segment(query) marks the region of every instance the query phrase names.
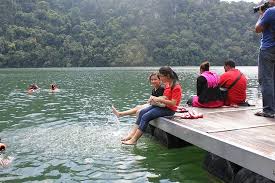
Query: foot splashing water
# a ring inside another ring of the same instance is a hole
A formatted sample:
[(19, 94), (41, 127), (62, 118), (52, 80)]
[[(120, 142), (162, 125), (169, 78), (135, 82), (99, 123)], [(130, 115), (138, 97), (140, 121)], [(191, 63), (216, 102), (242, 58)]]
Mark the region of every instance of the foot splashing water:
[(12, 162), (14, 158), (10, 156), (6, 156), (5, 154), (0, 154), (0, 168), (5, 168), (11, 165)]

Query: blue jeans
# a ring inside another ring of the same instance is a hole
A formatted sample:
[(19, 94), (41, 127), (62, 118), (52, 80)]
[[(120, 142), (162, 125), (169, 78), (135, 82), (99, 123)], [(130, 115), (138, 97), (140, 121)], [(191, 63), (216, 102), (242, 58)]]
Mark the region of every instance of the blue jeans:
[(175, 111), (172, 110), (168, 108), (164, 107), (152, 106), (150, 106), (146, 108), (141, 110), (138, 116), (136, 123), (139, 127), (139, 128), (142, 132), (146, 132), (145, 131), (150, 121), (159, 117), (167, 116), (171, 116), (175, 114)]
[(270, 113), (275, 114), (275, 74), (274, 76), (275, 70), (275, 47), (272, 47), (272, 48), (261, 50), (260, 51), (258, 59), (258, 77), (261, 88), (263, 103), (263, 107), (264, 107), (263, 111), (266, 112)]

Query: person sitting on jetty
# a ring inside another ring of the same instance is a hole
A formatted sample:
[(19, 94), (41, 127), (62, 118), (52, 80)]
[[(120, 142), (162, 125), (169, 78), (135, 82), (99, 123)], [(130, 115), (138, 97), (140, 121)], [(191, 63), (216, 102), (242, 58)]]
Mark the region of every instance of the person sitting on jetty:
[(219, 85), (224, 88), (230, 88), (228, 91), (227, 96), (225, 100), (225, 105), (232, 106), (240, 105), (246, 103), (246, 99), (247, 81), (246, 76), (241, 72), (237, 69), (235, 69), (235, 62), (232, 60), (227, 60), (226, 62), (225, 60), (224, 67), (225, 73), (220, 76), (220, 78)]
[(197, 79), (197, 95), (192, 97), (188, 100), (187, 104), (192, 106), (195, 107), (214, 108), (223, 106), (224, 103), (221, 96), (219, 88), (219, 79), (218, 75), (214, 72), (213, 71), (209, 71), (210, 67), (210, 63), (208, 61), (204, 62), (200, 65), (200, 75)]
[(31, 84), (30, 86), (29, 84), (28, 90), (27, 88), (28, 93), (32, 93), (38, 90), (40, 88), (35, 84)]
[(148, 107), (150, 105), (157, 105), (161, 107), (163, 107), (166, 105), (159, 103), (153, 103), (155, 102), (151, 100), (152, 96), (158, 97), (162, 96), (164, 91), (164, 87), (161, 83), (160, 79), (158, 75), (158, 73), (154, 72), (149, 75), (149, 81), (152, 87), (153, 87), (152, 91), (151, 96), (146, 104), (141, 105), (137, 105), (137, 106), (131, 109), (124, 111), (119, 111), (113, 106), (112, 105), (112, 110), (114, 114), (118, 117), (120, 117), (128, 115), (136, 115), (138, 111), (139, 111), (144, 108)]
[(51, 84), (50, 87), (51, 92), (58, 92), (59, 90), (58, 86), (55, 84)]
[(143, 109), (139, 112), (138, 117), (136, 121), (136, 123), (130, 132), (126, 137), (122, 139), (122, 143), (128, 145), (135, 145), (139, 139), (145, 131), (150, 121), (155, 119), (159, 117), (167, 116), (171, 116), (174, 115), (181, 101), (182, 93), (182, 89), (180, 84), (179, 83), (178, 76), (170, 67), (166, 66), (160, 68), (159, 71), (160, 80), (165, 84), (165, 89), (163, 95), (163, 97), (154, 97), (156, 96), (151, 97), (151, 100), (162, 103), (166, 105), (165, 107), (161, 107), (152, 105), (148, 107)]

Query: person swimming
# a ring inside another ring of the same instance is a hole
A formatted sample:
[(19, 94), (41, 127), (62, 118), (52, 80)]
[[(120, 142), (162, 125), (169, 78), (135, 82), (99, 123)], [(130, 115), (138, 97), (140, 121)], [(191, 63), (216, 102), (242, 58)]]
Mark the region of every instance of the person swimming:
[(0, 152), (7, 150), (6, 149), (6, 145), (4, 143), (0, 143)]
[(35, 84), (31, 84), (30, 86), (29, 84), (28, 90), (27, 88), (28, 93), (32, 93), (38, 90), (40, 88)]
[[(6, 155), (5, 152), (5, 151), (7, 147), (5, 144), (0, 142), (0, 167), (4, 167), (3, 168), (10, 166), (14, 158)], [(1, 138), (0, 140), (1, 142)]]
[(59, 89), (57, 85), (58, 84), (51, 84), (50, 87), (51, 92), (55, 92), (59, 91)]

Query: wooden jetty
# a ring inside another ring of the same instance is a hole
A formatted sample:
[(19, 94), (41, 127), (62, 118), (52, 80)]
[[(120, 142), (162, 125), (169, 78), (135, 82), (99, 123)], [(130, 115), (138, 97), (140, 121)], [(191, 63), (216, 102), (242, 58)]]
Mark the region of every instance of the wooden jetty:
[(275, 181), (275, 119), (260, 117), (253, 115), (260, 107), (245, 107), (233, 108), (229, 108), (220, 108), (212, 109), (192, 108), (197, 111), (203, 113), (203, 118), (195, 119), (182, 119), (175, 117), (171, 119), (163, 118), (159, 118), (150, 122), (152, 126), (179, 138), (185, 141), (227, 160), (269, 179)]

